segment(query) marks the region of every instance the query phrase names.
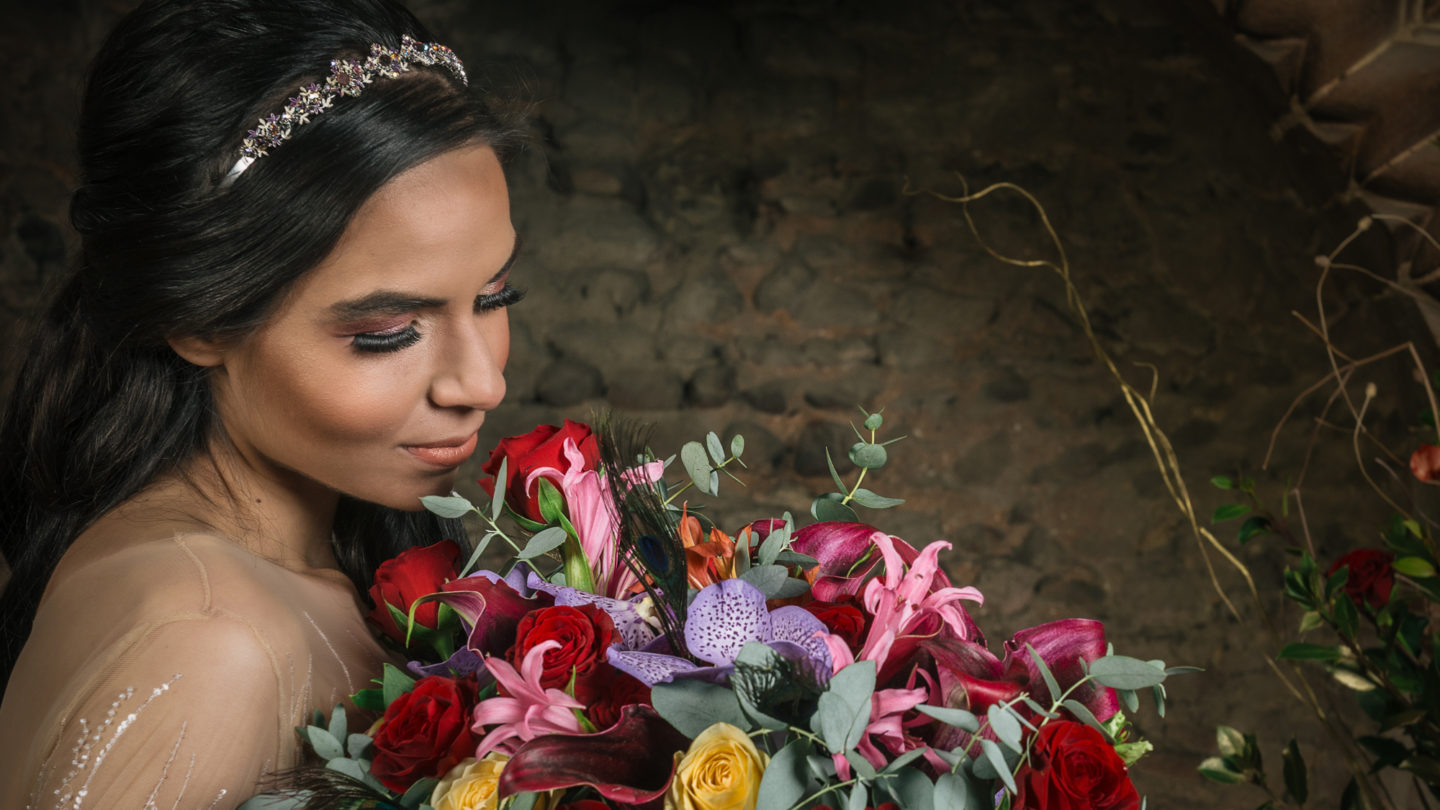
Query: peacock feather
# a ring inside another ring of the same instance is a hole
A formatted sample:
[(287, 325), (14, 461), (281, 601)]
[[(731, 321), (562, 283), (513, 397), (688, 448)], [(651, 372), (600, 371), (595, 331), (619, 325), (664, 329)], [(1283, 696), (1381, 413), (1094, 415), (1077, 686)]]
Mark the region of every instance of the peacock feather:
[(640, 465), (655, 460), (646, 445), (647, 429), (602, 413), (594, 420), (601, 462), (607, 481), (616, 520), (619, 557), (637, 578), (655, 606), (661, 627), (674, 655), (688, 656), (683, 631), (688, 601), (686, 555), (674, 514), (666, 507), (661, 483), (651, 483), (643, 474), (629, 472)]

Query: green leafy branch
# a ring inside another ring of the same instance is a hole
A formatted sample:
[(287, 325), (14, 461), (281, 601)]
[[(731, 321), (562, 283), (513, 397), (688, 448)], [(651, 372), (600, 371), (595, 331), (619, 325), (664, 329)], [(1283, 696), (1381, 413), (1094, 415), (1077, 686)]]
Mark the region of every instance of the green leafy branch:
[(868, 438), (852, 422), (851, 426), (858, 440), (848, 451), (849, 460), (860, 470), (853, 485), (847, 485), (838, 473), (828, 448), (825, 452), (828, 469), (838, 491), (822, 494), (812, 502), (811, 513), (819, 521), (857, 522), (858, 518), (851, 504), (873, 509), (887, 509), (903, 504), (905, 500), (882, 496), (861, 486), (869, 472), (883, 467), (888, 461), (888, 446), (907, 437), (902, 436), (882, 442), (877, 442), (877, 432), (884, 422), (881, 412), (869, 413), (861, 406), (860, 411), (865, 417), (862, 425), (870, 433)]

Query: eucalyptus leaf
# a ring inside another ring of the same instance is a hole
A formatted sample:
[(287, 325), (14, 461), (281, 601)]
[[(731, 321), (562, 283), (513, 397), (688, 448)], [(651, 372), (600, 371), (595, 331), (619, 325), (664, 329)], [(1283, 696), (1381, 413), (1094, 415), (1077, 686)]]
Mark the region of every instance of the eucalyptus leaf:
[(327, 730), (332, 737), (338, 741), (346, 739), (348, 733), (346, 712), (342, 704), (336, 704), (332, 711)]
[(719, 436), (712, 431), (706, 434), (705, 445), (710, 457), (714, 464), (718, 466), (726, 461), (726, 455)]
[(1073, 715), (1082, 722), (1100, 731), (1107, 741), (1113, 744), (1114, 740), (1110, 732), (1098, 720), (1088, 708), (1078, 701), (1073, 699), (1066, 699), (1062, 705)]
[(883, 773), (893, 773), (898, 771), (905, 767), (915, 760), (924, 755), (928, 748), (922, 747), (913, 748), (890, 760), (881, 771)]
[(810, 741), (796, 737), (772, 757), (764, 772), (758, 791), (757, 807), (789, 808), (801, 799), (815, 780), (810, 776), (806, 761), (806, 755), (810, 747)]
[(325, 767), (350, 777), (358, 781), (367, 782), (368, 771), (357, 760), (342, 758), (334, 758), (327, 761)]
[(1023, 753), (1024, 748), (1021, 742), (1022, 730), (1020, 723), (1007, 709), (999, 704), (992, 704), (987, 711), (987, 717), (991, 728), (1002, 743), (1017, 753)]
[(858, 751), (848, 750), (844, 755), (854, 771), (864, 781), (873, 781), (877, 775), (875, 768)]
[(883, 445), (867, 442), (858, 442), (850, 448), (849, 458), (855, 465), (864, 469), (878, 469), (884, 466), (888, 460), (888, 453)]
[(852, 508), (840, 502), (844, 497), (836, 493), (830, 493), (816, 498), (812, 503), (811, 510), (812, 514), (818, 521), (853, 522), (858, 522), (858, 517)]
[(499, 534), (492, 530), (484, 533), (480, 540), (476, 545), (465, 565), (460, 572), (461, 578), (469, 575), (478, 563), (490, 543)]
[(692, 739), (716, 723), (726, 723), (748, 731), (752, 725), (742, 711), (735, 692), (723, 686), (693, 679), (676, 679), (669, 682), (656, 684), (651, 691), (651, 703), (660, 716), (682, 733)]
[(918, 768), (909, 768), (896, 773), (895, 778), (881, 782), (903, 810), (939, 810), (934, 802), (934, 786), (929, 778)]
[(1089, 672), (1100, 685), (1116, 689), (1125, 689), (1136, 690), (1156, 685), (1164, 681), (1166, 676), (1163, 666), (1156, 666), (1150, 663), (1126, 656), (1109, 655), (1091, 662), (1089, 666)]
[(404, 808), (418, 808), (430, 797), (439, 781), (439, 779), (432, 777), (425, 777), (416, 782), (399, 798), (399, 804)]
[(1062, 695), (1059, 685), (1049, 667), (1035, 649), (1027, 642), (1025, 647), (1030, 657), (1035, 663), (1041, 674), (1052, 702), (1058, 701)]
[(989, 762), (1007, 789), (1012, 793), (1016, 792), (1016, 786), (1012, 775), (1003, 753), (997, 744), (988, 739), (982, 738), (980, 742), (985, 759)]
[(776, 565), (757, 565), (744, 572), (739, 578), (753, 585), (763, 593), (766, 599), (775, 598), (789, 577), (788, 572), (784, 567)]
[(846, 493), (848, 489), (838, 473), (828, 448), (825, 448), (825, 455), (828, 468), (830, 473), (839, 493)]
[(843, 753), (847, 748), (846, 742), (855, 712), (854, 707), (850, 706), (843, 698), (836, 694), (828, 692), (818, 698), (816, 711), (811, 720), (811, 728), (822, 740), (831, 754)]
[(327, 760), (343, 757), (345, 753), (339, 740), (326, 730), (317, 726), (308, 726), (305, 730), (307, 740), (318, 756)]
[(772, 598), (777, 599), (786, 599), (793, 598), (804, 595), (810, 591), (810, 584), (804, 580), (792, 578), (787, 578), (781, 584), (780, 588)]
[(682, 446), (680, 455), (681, 461), (693, 483), (702, 492), (708, 493), (712, 467), (708, 459), (705, 448), (698, 442), (691, 441), (686, 443)]
[(904, 499), (891, 498), (879, 495), (865, 488), (857, 488), (851, 497), (853, 501), (864, 507), (874, 509), (885, 509), (894, 507), (905, 503)]
[(568, 534), (563, 529), (557, 526), (551, 526), (532, 536), (525, 546), (516, 556), (520, 559), (533, 559), (557, 548), (564, 544)]
[(883, 424), (883, 417), (879, 412), (867, 414), (863, 424), (865, 428), (872, 431), (879, 430)]
[(364, 756), (373, 739), (368, 735), (360, 733), (352, 733), (347, 736), (346, 743), (346, 753), (349, 758), (358, 759)]
[(785, 549), (779, 553), (774, 562), (787, 567), (799, 567), (803, 569), (813, 568), (819, 565), (819, 561), (815, 558), (789, 549)]
[(1134, 713), (1138, 711), (1139, 705), (1139, 699), (1137, 693), (1131, 690), (1114, 690), (1128, 712)]
[(457, 519), (473, 510), (474, 506), (469, 500), (457, 493), (453, 493), (448, 496), (439, 496), (427, 495), (420, 498), (422, 505), (429, 511), (440, 517), (448, 519)]
[(864, 660), (848, 665), (833, 675), (827, 687), (827, 691), (838, 695), (854, 708), (864, 708), (868, 717), (870, 706), (876, 683), (876, 666), (874, 661)]
[(868, 793), (863, 783), (856, 782), (850, 790), (843, 810), (865, 810), (867, 803)]
[(711, 496), (718, 495), (718, 490), (719, 472), (712, 470), (709, 479), (709, 488), (707, 491)]
[(956, 774), (946, 772), (940, 775), (935, 782), (933, 804), (934, 810), (967, 810), (970, 806), (968, 801), (970, 792), (964, 778)]
[(507, 807), (507, 810), (533, 810), (536, 806), (541, 794), (533, 792), (524, 792), (513, 795)]
[(730, 454), (738, 460), (742, 456), (745, 445), (745, 441), (743, 435), (737, 434), (732, 437), (730, 444)]
[(788, 533), (780, 530), (770, 532), (759, 548), (759, 564), (765, 566), (775, 564), (780, 554), (784, 549), (789, 539)]
[(919, 711), (941, 722), (971, 733), (978, 733), (980, 725), (977, 716), (966, 710), (933, 706), (925, 704), (921, 704), (914, 707)]
[(508, 481), (507, 475), (508, 469), (508, 457), (504, 457), (496, 474), (495, 481), (495, 491), (491, 498), (489, 509), (491, 521), (498, 521), (504, 507), (505, 495), (505, 482)]
[(1234, 488), (1234, 483), (1231, 478), (1224, 476), (1215, 476), (1210, 479), (1210, 482), (1216, 487), (1223, 490), (1229, 490)]

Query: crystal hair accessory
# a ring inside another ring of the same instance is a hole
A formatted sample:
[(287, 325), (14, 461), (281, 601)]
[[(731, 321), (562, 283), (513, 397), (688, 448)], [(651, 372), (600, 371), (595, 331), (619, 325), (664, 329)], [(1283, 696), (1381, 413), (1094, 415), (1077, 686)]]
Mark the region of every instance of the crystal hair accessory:
[(222, 180), (222, 185), (230, 184), (257, 159), (266, 155), (290, 137), (298, 126), (309, 123), (313, 117), (323, 114), (341, 96), (359, 96), (365, 87), (379, 78), (394, 78), (408, 71), (416, 64), (447, 69), (463, 83), (468, 85), (468, 80), (462, 63), (450, 48), (436, 43), (420, 43), (405, 34), (398, 50), (373, 43), (368, 57), (362, 61), (331, 60), (329, 74), (323, 83), (313, 83), (299, 89), (280, 112), (260, 119), (256, 128), (250, 131), (242, 142), (239, 158)]

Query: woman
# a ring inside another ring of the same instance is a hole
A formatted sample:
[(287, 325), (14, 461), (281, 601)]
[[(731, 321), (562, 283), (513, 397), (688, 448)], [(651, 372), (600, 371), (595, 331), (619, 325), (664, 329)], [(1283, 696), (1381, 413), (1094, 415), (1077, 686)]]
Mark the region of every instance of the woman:
[(14, 571), (3, 604), (6, 686), (0, 714), (0, 806), (44, 808), (232, 807), (255, 793), (263, 776), (298, 764), (294, 726), (311, 711), (346, 700), (384, 656), (364, 626), (356, 583), (397, 550), (459, 532), (418, 510), (420, 496), (448, 492), (487, 412), (502, 399), (508, 342), (506, 306), (519, 298), (507, 280), (517, 246), (500, 160), (518, 131), (467, 88), (462, 65), (405, 11), (385, 0), (150, 0), (124, 19), (92, 67), (79, 127), (82, 183), (72, 202), (72, 219), (83, 240), (80, 262), (40, 325), (0, 432), (0, 548)]

